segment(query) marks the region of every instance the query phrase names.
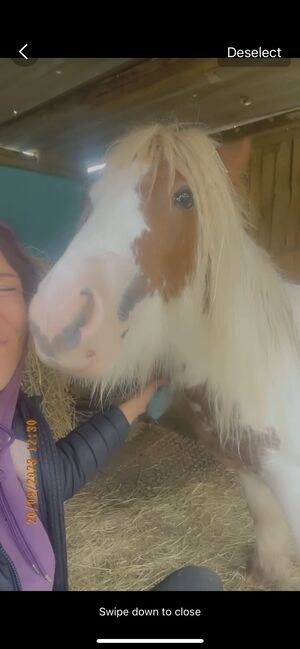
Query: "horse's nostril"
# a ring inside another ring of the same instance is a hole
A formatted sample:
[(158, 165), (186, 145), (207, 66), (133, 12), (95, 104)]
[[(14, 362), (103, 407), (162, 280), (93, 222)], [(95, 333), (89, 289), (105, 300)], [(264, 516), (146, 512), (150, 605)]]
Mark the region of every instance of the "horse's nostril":
[(81, 333), (79, 328), (77, 324), (76, 326), (68, 328), (69, 329), (65, 331), (64, 335), (64, 339), (65, 345), (67, 349), (71, 349), (76, 347), (79, 345), (81, 338)]
[(92, 297), (93, 296), (93, 292), (92, 289), (88, 288), (84, 288), (86, 289), (82, 289), (80, 293), (81, 295), (85, 295), (89, 297)]
[(91, 318), (94, 307), (94, 297), (93, 290), (89, 288), (85, 288), (80, 291), (80, 295), (85, 296), (87, 299), (83, 309), (80, 314), (76, 322), (77, 326), (82, 328), (88, 324)]
[(87, 323), (88, 317), (88, 313), (89, 312), (86, 311), (82, 312), (78, 319), (77, 318), (76, 325), (78, 329), (84, 327)]
[[(32, 330), (38, 340), (42, 353), (52, 358), (57, 357), (65, 352), (73, 350), (80, 346), (80, 344), (90, 337), (101, 321), (103, 310), (101, 299), (98, 297), (93, 289), (86, 288), (80, 291), (80, 295), (84, 298), (80, 304), (80, 311), (72, 323), (68, 325), (58, 334), (51, 340), (41, 333), (38, 327), (33, 322), (31, 325)], [(87, 355), (92, 355), (89, 351)]]

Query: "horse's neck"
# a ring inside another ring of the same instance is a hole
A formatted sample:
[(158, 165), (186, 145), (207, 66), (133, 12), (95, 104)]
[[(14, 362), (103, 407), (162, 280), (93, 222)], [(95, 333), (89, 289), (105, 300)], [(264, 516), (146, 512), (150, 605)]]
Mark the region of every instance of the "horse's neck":
[(219, 373), (223, 384), (235, 383), (238, 375), (243, 377), (248, 386), (252, 382), (247, 373), (257, 376), (259, 372), (267, 377), (274, 368), (291, 352), (293, 344), (292, 327), (292, 318), (289, 312), (289, 304), (292, 300), (300, 334), (300, 287), (291, 285), (287, 293), (285, 283), (275, 269), (266, 254), (245, 234), (242, 253), (237, 255), (235, 261), (231, 264), (229, 252), (218, 274), (215, 301), (212, 307), (211, 319), (207, 321), (205, 314), (201, 314), (199, 329), (190, 330), (186, 338), (185, 346), (186, 352), (185, 362), (189, 370), (187, 374), (189, 385), (193, 383), (198, 372), (200, 381), (211, 378), (216, 381)]

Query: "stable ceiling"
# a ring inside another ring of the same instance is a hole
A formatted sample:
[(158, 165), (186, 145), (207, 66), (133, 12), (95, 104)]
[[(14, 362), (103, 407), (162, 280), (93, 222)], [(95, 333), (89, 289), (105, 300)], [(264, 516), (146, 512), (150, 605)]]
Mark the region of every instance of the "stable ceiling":
[[(15, 164), (53, 173), (84, 175), (88, 166), (101, 160), (108, 145), (126, 129), (149, 121), (174, 118), (188, 122), (203, 122), (211, 132), (231, 133), (251, 132), (258, 119), (262, 127), (287, 117), (299, 117), (300, 103), (300, 59), (292, 59), (289, 66), (269, 66), (222, 66), (217, 59), (178, 58), (148, 59), (129, 58), (87, 59), (39, 59), (27, 68), (16, 65), (12, 59), (0, 59), (0, 164)], [(7, 148), (22, 151), (39, 151), (39, 161), (7, 151)]]

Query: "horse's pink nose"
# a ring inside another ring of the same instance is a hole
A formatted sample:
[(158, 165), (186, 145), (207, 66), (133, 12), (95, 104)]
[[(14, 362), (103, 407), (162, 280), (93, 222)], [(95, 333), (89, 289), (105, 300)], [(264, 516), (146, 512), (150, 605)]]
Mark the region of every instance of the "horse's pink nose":
[(83, 304), (81, 304), (80, 309), (71, 322), (57, 333), (51, 340), (47, 334), (47, 330), (42, 332), (34, 317), (34, 310), (32, 309), (30, 315), (30, 330), (42, 353), (52, 358), (71, 349), (78, 347), (80, 343), (88, 340), (97, 330), (101, 324), (104, 314), (103, 302), (101, 298), (94, 289), (86, 288), (80, 291), (81, 300), (84, 298)]

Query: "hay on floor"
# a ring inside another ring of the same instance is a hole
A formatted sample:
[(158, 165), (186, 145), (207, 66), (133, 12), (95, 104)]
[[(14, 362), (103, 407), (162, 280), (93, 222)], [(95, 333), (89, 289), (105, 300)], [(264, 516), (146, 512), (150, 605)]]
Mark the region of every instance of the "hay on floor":
[[(195, 442), (152, 426), (145, 426), (140, 435), (128, 442), (108, 469), (83, 489), (66, 504), (66, 512), (71, 590), (148, 590), (172, 571), (188, 564), (206, 565), (218, 572), (226, 590), (266, 590), (266, 585), (250, 583), (246, 577), (246, 563), (254, 541), (253, 527), (236, 474), (220, 466), (198, 446)], [(289, 583), (289, 590), (298, 590), (300, 580), (298, 572)]]

